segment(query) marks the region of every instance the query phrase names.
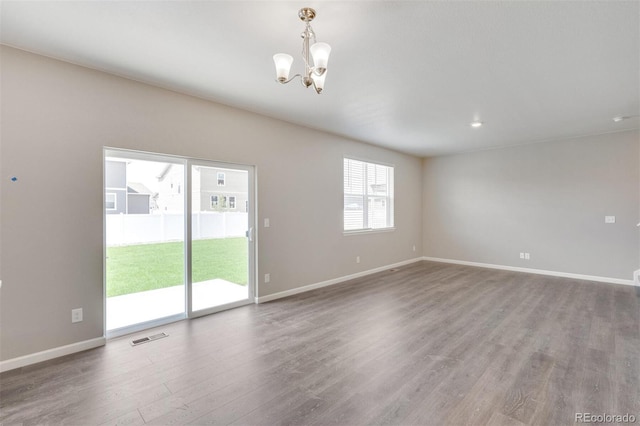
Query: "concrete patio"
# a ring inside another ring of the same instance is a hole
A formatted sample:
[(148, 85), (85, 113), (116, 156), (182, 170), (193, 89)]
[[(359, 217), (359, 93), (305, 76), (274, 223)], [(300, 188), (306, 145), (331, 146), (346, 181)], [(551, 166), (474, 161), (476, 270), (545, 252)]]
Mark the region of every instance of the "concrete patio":
[[(185, 312), (185, 290), (183, 285), (107, 298), (106, 306), (107, 312), (107, 330), (112, 330)], [(196, 311), (241, 300), (248, 299), (248, 287), (236, 284), (220, 279), (193, 283), (193, 304), (192, 309)]]

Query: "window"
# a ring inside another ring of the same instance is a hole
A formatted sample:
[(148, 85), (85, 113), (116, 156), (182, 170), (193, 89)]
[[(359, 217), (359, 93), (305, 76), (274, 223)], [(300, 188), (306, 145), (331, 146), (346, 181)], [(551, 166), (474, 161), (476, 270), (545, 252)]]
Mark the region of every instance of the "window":
[(117, 210), (117, 198), (115, 193), (106, 193), (105, 196), (105, 209), (108, 210)]
[(219, 200), (218, 195), (212, 195), (210, 198), (211, 208), (215, 208), (218, 206), (219, 202)]
[(229, 208), (231, 209), (235, 209), (236, 207), (236, 197), (234, 196), (229, 196)]
[(357, 231), (390, 228), (394, 227), (393, 212), (393, 181), (394, 167), (344, 158), (344, 231)]
[(225, 173), (221, 172), (218, 172), (217, 175), (217, 185), (220, 186), (225, 186)]

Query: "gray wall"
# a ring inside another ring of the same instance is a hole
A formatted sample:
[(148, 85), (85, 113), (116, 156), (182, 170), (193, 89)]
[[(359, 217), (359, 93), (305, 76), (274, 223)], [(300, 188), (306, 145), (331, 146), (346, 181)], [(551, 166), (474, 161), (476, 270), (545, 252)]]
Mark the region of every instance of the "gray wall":
[[(636, 224), (640, 219), (640, 188), (639, 155), (640, 139), (637, 131), (632, 131), (528, 145), (518, 147), (423, 159), (423, 243), (425, 256), (615, 278), (631, 280), (633, 271), (640, 266), (640, 246)], [(604, 223), (604, 215), (615, 215), (617, 223), (609, 225)], [(531, 261), (519, 260), (519, 252), (530, 252)]]
[(127, 196), (127, 214), (150, 214), (150, 195), (146, 194), (142, 194), (129, 193)]
[(104, 184), (106, 188), (106, 193), (115, 194), (116, 204), (116, 209), (105, 210), (107, 214), (118, 214), (127, 212), (127, 185), (126, 180), (127, 174), (125, 162), (117, 161), (105, 161), (104, 170)]
[[(101, 336), (103, 332), (103, 146), (117, 147), (255, 165), (258, 178), (258, 224), (270, 217), (271, 228), (258, 227), (259, 274), (271, 273), (271, 282), (258, 288), (260, 297), (417, 257), (421, 254), (421, 159), (327, 134), (3, 46), (1, 52), (2, 111), (0, 177), (17, 176), (18, 182), (2, 182), (0, 203), (0, 276), (4, 282), (0, 294), (0, 359), (7, 359)], [(344, 155), (396, 164), (396, 231), (344, 237), (342, 229), (342, 163)], [(84, 307), (84, 322), (72, 324), (70, 310)], [(62, 182), (57, 191), (41, 191), (45, 182)], [(33, 208), (34, 198), (46, 209)], [(363, 262), (354, 263), (359, 254)]]
[(120, 188), (126, 190), (127, 186), (127, 177), (126, 162), (120, 161), (105, 161), (105, 178), (104, 182), (106, 188)]

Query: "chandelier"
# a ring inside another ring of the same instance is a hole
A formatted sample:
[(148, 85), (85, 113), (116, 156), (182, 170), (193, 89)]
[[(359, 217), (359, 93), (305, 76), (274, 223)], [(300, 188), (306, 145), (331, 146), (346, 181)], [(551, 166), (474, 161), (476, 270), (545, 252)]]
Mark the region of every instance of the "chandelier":
[[(304, 74), (297, 74), (290, 78), (289, 75), (293, 60), (293, 56), (283, 53), (279, 53), (273, 56), (275, 64), (278, 83), (287, 84), (296, 77), (300, 77), (302, 85), (307, 88), (312, 84), (319, 95), (322, 92), (327, 72), (327, 64), (331, 48), (327, 43), (320, 42), (316, 42), (316, 36), (310, 24), (317, 14), (313, 8), (302, 8), (298, 13), (299, 18), (305, 23), (306, 27), (301, 36), (303, 40), (302, 45), (302, 55), (305, 65), (305, 69)], [(313, 67), (310, 61), (310, 55), (313, 59)]]

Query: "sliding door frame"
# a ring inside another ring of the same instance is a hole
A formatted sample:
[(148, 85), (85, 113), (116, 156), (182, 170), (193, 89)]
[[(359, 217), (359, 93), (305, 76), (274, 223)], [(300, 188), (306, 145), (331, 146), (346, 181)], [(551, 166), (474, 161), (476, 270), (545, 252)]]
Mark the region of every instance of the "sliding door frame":
[[(188, 190), (185, 197), (188, 208), (185, 224), (186, 241), (185, 248), (188, 248), (185, 258), (185, 274), (187, 286), (186, 295), (186, 312), (188, 318), (195, 318), (225, 310), (254, 303), (255, 296), (256, 270), (255, 266), (256, 252), (255, 223), (255, 174), (253, 166), (196, 159), (187, 159), (187, 164), (185, 168), (185, 180)], [(247, 240), (248, 247), (247, 298), (241, 300), (196, 311), (192, 309), (193, 305), (192, 300), (193, 295), (192, 262), (192, 214), (191, 210), (193, 193), (192, 186), (192, 169), (195, 166), (247, 171), (248, 175), (248, 192), (247, 197), (248, 201)]]
[[(110, 147), (104, 146), (102, 159), (103, 173), (102, 197), (103, 205), (103, 335), (108, 338), (112, 338), (186, 319), (191, 319), (229, 309), (254, 303), (255, 299), (257, 280), (257, 254), (256, 217), (257, 202), (255, 166), (237, 164), (164, 154)], [(105, 166), (107, 157), (163, 162), (182, 165), (184, 172), (185, 191), (184, 202), (184, 268), (185, 308), (183, 313), (156, 319), (112, 330), (107, 330), (107, 288), (106, 265), (107, 258), (105, 194), (106, 173)], [(192, 191), (191, 167), (195, 165), (248, 171), (248, 229), (247, 233), (248, 255), (248, 295), (246, 299), (197, 311), (192, 311)]]

